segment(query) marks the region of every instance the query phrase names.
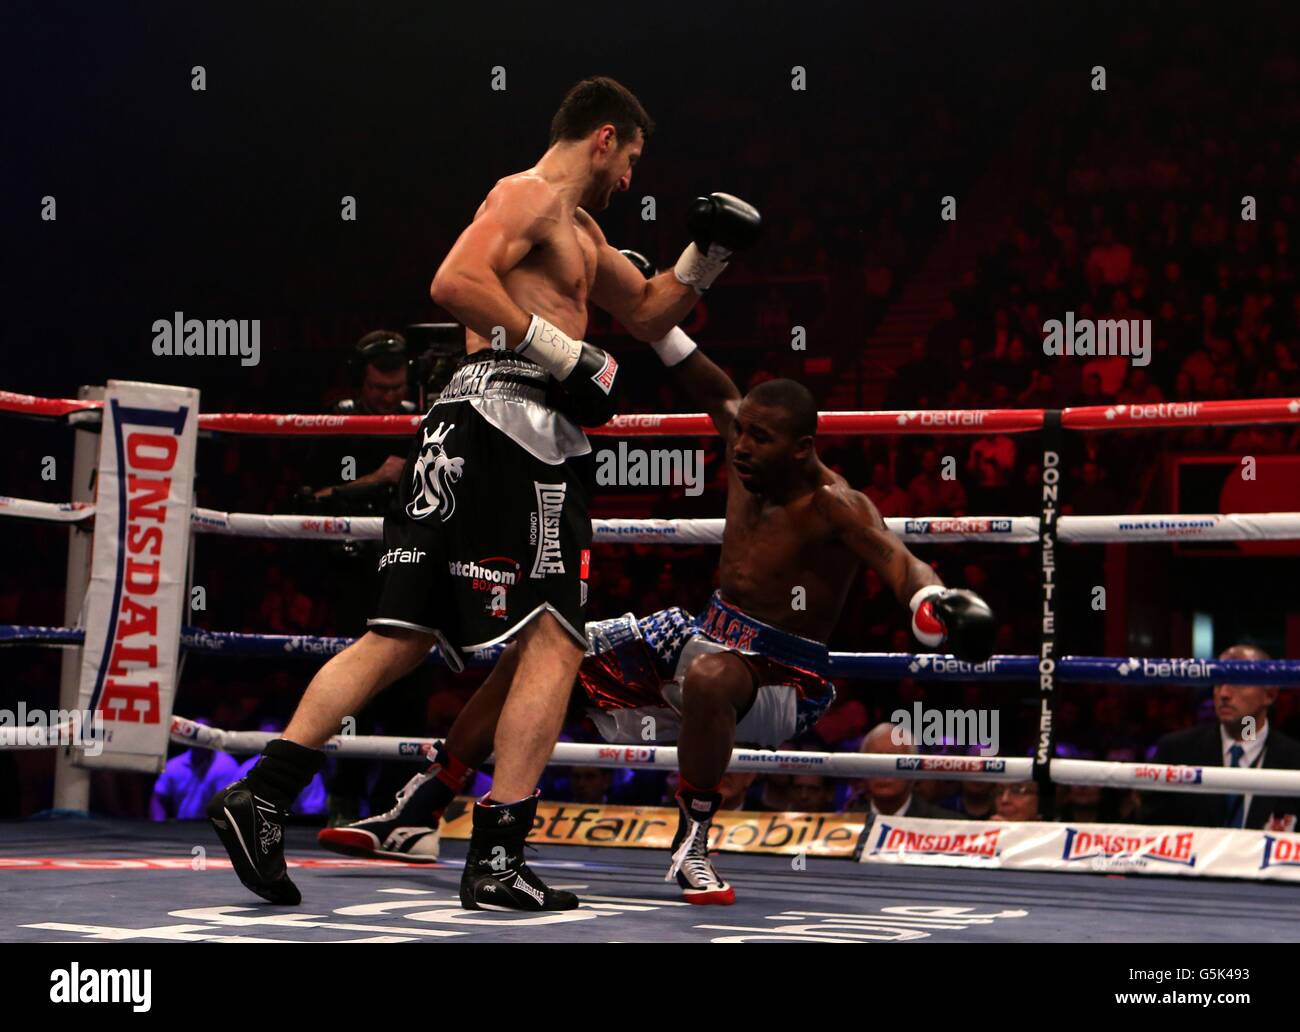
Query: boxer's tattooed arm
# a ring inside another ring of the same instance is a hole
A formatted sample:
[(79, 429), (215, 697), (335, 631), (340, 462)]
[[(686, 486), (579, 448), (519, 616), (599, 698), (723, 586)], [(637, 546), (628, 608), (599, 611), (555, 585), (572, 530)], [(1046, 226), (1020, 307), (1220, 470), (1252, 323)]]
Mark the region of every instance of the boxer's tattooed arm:
[(879, 512), (868, 497), (841, 484), (821, 486), (813, 495), (816, 509), (832, 524), (838, 539), (882, 579), (902, 605), (908, 605), (915, 592), (924, 586), (942, 583), (935, 571), (913, 555), (900, 538), (887, 528)]
[(702, 350), (697, 350), (668, 370), (674, 382), (682, 390), (689, 402), (707, 413), (724, 441), (729, 440), (741, 397), (740, 391), (727, 373), (706, 356)]

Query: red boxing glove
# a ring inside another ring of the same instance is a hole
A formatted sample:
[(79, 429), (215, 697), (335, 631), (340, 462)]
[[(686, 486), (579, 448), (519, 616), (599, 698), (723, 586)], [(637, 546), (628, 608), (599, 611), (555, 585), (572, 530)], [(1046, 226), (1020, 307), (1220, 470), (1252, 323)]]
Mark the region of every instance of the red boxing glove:
[(930, 648), (936, 648), (943, 644), (945, 637), (945, 630), (935, 614), (933, 603), (934, 597), (943, 594), (946, 589), (940, 585), (929, 585), (918, 590), (910, 601), (912, 616), (912, 632), (917, 641)]
[(911, 600), (913, 632), (918, 641), (932, 648), (946, 644), (959, 659), (973, 663), (985, 662), (991, 656), (997, 628), (996, 621), (990, 608), (984, 600), (969, 590), (944, 588), (937, 585), (931, 585), (919, 590)]

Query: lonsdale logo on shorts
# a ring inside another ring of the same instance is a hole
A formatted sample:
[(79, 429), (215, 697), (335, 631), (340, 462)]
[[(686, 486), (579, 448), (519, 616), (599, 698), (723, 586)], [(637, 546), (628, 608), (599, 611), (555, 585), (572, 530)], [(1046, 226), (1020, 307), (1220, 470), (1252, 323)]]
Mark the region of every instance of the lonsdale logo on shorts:
[(562, 558), (560, 538), (560, 522), (567, 488), (567, 484), (546, 484), (534, 482), (537, 508), (531, 515), (530, 543), (535, 544), (537, 549), (531, 573), (531, 578), (542, 578), (549, 574), (565, 574), (565, 568)]

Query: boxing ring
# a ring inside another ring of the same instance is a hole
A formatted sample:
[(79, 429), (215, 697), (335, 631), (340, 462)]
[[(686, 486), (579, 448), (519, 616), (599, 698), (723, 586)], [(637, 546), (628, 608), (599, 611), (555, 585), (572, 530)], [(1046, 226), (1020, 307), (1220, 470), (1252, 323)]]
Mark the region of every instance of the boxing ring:
[[(447, 842), (439, 864), (410, 865), (339, 858), (316, 848), (313, 829), (290, 828), (287, 852), (292, 875), (305, 901), (294, 908), (265, 905), (242, 890), (205, 821), (161, 824), (95, 820), (32, 822), (5, 829), (0, 844), (0, 883), (7, 891), (0, 936), (7, 941), (120, 942), (273, 941), (283, 942), (598, 941), (878, 943), (925, 942), (1204, 942), (1210, 928), (1215, 942), (1293, 942), (1300, 938), (1300, 898), (1290, 885), (915, 867), (877, 867), (809, 857), (805, 870), (793, 870), (786, 858), (741, 854), (724, 856), (727, 878), (737, 888), (737, 902), (728, 907), (692, 907), (662, 880), (665, 867), (661, 851), (548, 846), (531, 862), (553, 887), (575, 890), (584, 902), (578, 911), (544, 914), (462, 911), (457, 896), (464, 842)], [(210, 867), (199, 869), (198, 850), (205, 851)]]
[[(728, 854), (725, 871), (739, 893), (733, 907), (689, 907), (663, 879), (664, 856), (657, 850), (550, 845), (534, 863), (552, 885), (576, 890), (585, 902), (577, 912), (545, 915), (461, 912), (456, 895), (464, 843), (448, 838), (437, 865), (337, 859), (316, 849), (313, 829), (289, 828), (288, 858), (306, 900), (301, 908), (274, 908), (255, 901), (238, 885), (207, 825), (84, 819), (0, 825), (0, 887), (12, 901), (0, 919), (0, 938), (21, 941), (428, 941), (432, 939), (879, 942), (926, 941), (1173, 941), (1294, 941), (1300, 938), (1300, 900), (1283, 881), (1300, 879), (1300, 834), (1226, 832), (1275, 859), (1274, 870), (1254, 881), (1154, 877), (1140, 866), (1092, 866), (1096, 872), (933, 866), (925, 858), (891, 854), (868, 821), (851, 857)], [(925, 653), (833, 653), (832, 675), (877, 681), (1029, 683), (1037, 686), (1041, 712), (1039, 745), (1033, 757), (908, 757), (736, 749), (731, 770), (1065, 784), (1162, 791), (1300, 794), (1300, 772), (1075, 760), (1055, 756), (1054, 714), (1061, 691), (1071, 684), (1300, 686), (1300, 662), (1057, 655), (1054, 622), (1045, 618), (1034, 654), (997, 656), (977, 666)], [(888, 519), (889, 526), (907, 543), (1039, 544), (1045, 617), (1052, 616), (1056, 543), (1300, 540), (1300, 512), (1060, 517), (1063, 433), (1300, 422), (1300, 399), (1031, 410), (823, 413), (819, 430), (825, 435), (1039, 433), (1043, 442), (1042, 511), (1032, 516)], [(382, 538), (382, 519), (241, 513), (194, 509), (192, 533), (282, 540), (361, 541)], [(326, 416), (199, 414), (198, 426), (213, 435), (411, 434), (421, 416)], [(224, 632), (183, 626), (178, 639), (184, 651), (249, 660), (289, 655), (323, 660), (350, 644), (344, 637)], [(593, 520), (595, 542), (667, 545), (720, 543), (722, 519)], [(675, 749), (560, 743), (552, 764), (675, 770)], [(172, 742), (250, 755), (276, 735), (204, 726), (172, 713)], [(339, 736), (325, 746), (334, 754), (421, 762), (435, 741), (412, 737)], [(712, 434), (712, 423), (703, 415), (619, 416), (592, 435), (667, 436)], [(0, 394), (0, 412), (57, 419), (81, 427), (101, 419), (97, 402)], [(80, 526), (94, 518), (93, 502), (52, 503), (0, 496), (0, 515)], [(84, 627), (0, 626), (0, 646), (79, 649)], [(67, 726), (38, 729), (0, 728), (0, 749), (76, 748)], [(488, 665), (496, 653), (486, 649), (470, 659)]]

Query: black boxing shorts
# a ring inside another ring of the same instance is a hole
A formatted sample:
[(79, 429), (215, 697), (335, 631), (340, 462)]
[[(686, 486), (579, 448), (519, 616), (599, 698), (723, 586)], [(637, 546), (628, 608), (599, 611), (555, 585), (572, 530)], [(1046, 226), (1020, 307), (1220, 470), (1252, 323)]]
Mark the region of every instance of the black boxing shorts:
[(463, 669), (464, 653), (507, 641), (542, 612), (550, 612), (584, 649), (588, 574), (592, 533), (588, 502), (594, 482), (594, 460), (584, 432), (552, 406), (549, 373), (510, 352), (487, 350), (472, 354), (440, 394), (421, 424), (404, 468), (399, 511), (384, 517), (384, 553), (378, 558), (383, 587), (370, 627), (406, 627), (434, 633), (451, 669)]

